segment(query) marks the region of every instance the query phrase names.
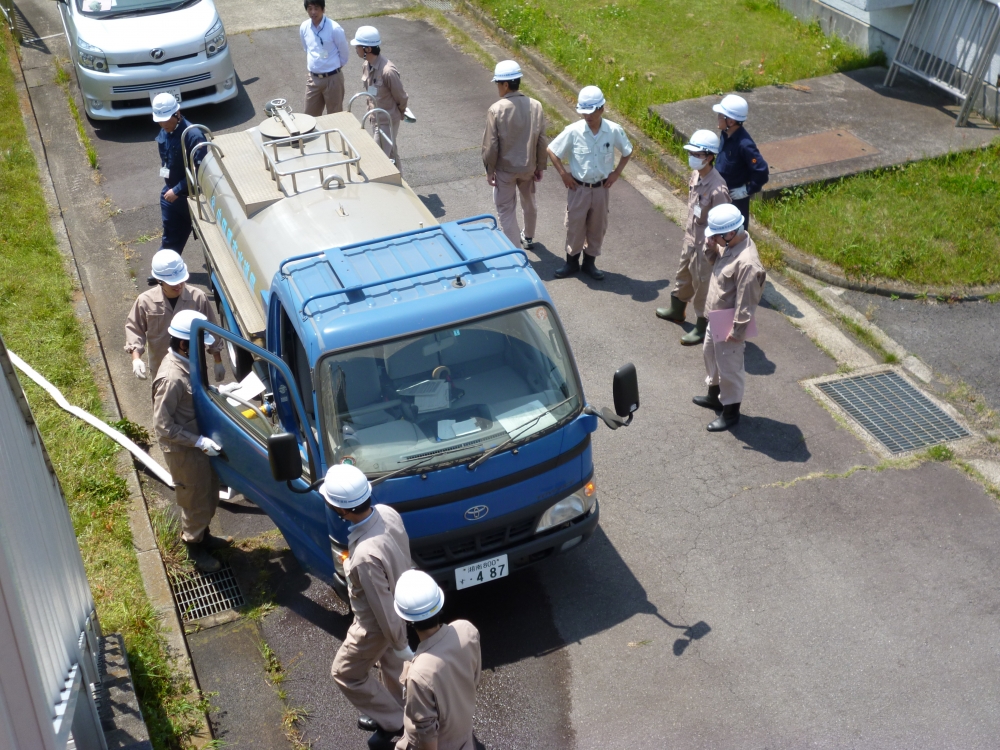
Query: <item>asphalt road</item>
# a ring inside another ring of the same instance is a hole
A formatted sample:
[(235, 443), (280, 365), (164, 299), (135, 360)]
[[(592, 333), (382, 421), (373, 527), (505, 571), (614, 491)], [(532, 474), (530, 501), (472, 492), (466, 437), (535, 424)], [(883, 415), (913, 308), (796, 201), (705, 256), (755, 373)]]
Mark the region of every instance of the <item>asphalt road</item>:
[[(681, 329), (656, 319), (652, 311), (667, 298), (682, 233), (625, 181), (612, 189), (611, 224), (600, 265), (609, 274), (602, 284), (585, 279), (550, 280), (561, 258), (564, 191), (551, 169), (539, 186), (540, 218), (533, 264), (548, 286), (570, 339), (589, 401), (609, 404), (611, 373), (627, 360), (638, 367), (642, 406), (631, 428), (593, 435), (602, 517), (600, 529), (587, 544), (518, 576), (449, 596), (446, 617), (467, 617), (482, 630), (486, 672), (478, 696), (477, 733), (490, 748), (835, 747), (995, 747), (1000, 728), (997, 630), (1000, 515), (991, 498), (967, 478), (942, 464), (871, 472), (877, 459), (803, 390), (798, 381), (837, 370), (835, 364), (773, 309), (759, 310), (760, 337), (748, 346), (744, 419), (732, 433), (708, 434), (703, 427), (711, 416), (689, 400), (704, 389), (701, 352), (677, 345)], [(94, 123), (93, 133), (102, 163), (100, 185), (91, 184), (61, 96), (44, 67), (60, 41), (27, 51), (24, 65), (59, 198), (122, 407), (133, 421), (150, 423), (148, 384), (133, 380), (122, 350), (124, 312), (138, 290), (130, 277), (144, 278), (156, 241), (140, 241), (158, 231), (156, 128), (151, 122)], [(263, 676), (258, 639), (263, 638), (285, 667), (287, 704), (307, 711), (302, 733), (315, 748), (364, 748), (364, 736), (352, 727), (356, 714), (329, 680), (329, 665), (348, 624), (336, 596), (280, 553), (265, 563), (281, 605), (254, 630), (243, 621), (204, 631), (188, 639), (203, 688), (215, 691), (213, 719), (219, 736), (232, 746), (272, 748), (283, 742), (274, 725), (283, 708)], [(485, 111), (496, 95), (488, 71), (424, 22), (379, 16), (386, 54), (398, 64), (419, 122), (401, 128), (400, 148), (405, 178), (435, 214), (444, 221), (493, 210), (478, 154)], [(218, 131), (249, 127), (261, 118), (261, 104), (277, 95), (302, 104), (303, 62), (294, 27), (231, 35), (241, 95), (226, 106), (187, 113)], [(220, 510), (220, 527), (247, 537), (270, 527), (267, 519), (239, 501)], [(52, 28), (52, 2), (35, 0), (22, 6), (38, 29)], [(124, 254), (115, 240), (127, 241), (135, 254)], [(364, 21), (344, 21), (349, 34)]]

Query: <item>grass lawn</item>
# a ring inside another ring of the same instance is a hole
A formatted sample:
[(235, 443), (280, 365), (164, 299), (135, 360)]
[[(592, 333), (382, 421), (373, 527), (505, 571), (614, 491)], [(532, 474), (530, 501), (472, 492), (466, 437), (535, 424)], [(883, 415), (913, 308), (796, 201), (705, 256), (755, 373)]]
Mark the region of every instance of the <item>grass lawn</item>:
[(878, 277), (944, 287), (1000, 283), (1000, 240), (997, 211), (1000, 204), (1000, 141), (987, 149), (951, 155), (845, 179), (823, 186), (789, 192), (779, 201), (755, 203), (755, 215), (797, 247), (840, 266), (849, 277), (863, 279)]
[[(155, 613), (143, 588), (128, 521), (129, 498), (126, 483), (115, 469), (119, 448), (110, 440), (57, 407), (41, 389), (22, 377), (28, 399), (67, 500), (103, 630), (124, 635), (138, 697), (155, 749), (184, 748), (202, 709), (184, 697), (189, 689), (167, 656)], [(99, 393), (84, 352), (84, 336), (72, 309), (74, 289), (53, 236), (33, 154), (28, 144), (7, 53), (12, 43), (6, 27), (0, 24), (0, 217), (0, 332), (10, 350), (20, 355), (62, 391), (70, 402), (99, 415), (102, 411)]]
[[(667, 127), (647, 110), (652, 105), (884, 64), (883, 54), (865, 55), (839, 39), (824, 36), (817, 24), (803, 24), (770, 0), (604, 0), (584, 5), (572, 0), (472, 0), (521, 43), (537, 48), (580, 84), (598, 84), (612, 105), (657, 142), (684, 157)], [(902, 280), (921, 285), (959, 287), (1000, 282), (1000, 250), (995, 217), (1000, 191), (998, 166), (1000, 146), (985, 151), (960, 154), (839, 181), (831, 186), (796, 191), (777, 203), (754, 202), (753, 211), (758, 220), (801, 249), (838, 265), (848, 277)], [(706, 111), (705, 127), (715, 128), (714, 115)], [(775, 263), (780, 263), (780, 252), (762, 253)]]

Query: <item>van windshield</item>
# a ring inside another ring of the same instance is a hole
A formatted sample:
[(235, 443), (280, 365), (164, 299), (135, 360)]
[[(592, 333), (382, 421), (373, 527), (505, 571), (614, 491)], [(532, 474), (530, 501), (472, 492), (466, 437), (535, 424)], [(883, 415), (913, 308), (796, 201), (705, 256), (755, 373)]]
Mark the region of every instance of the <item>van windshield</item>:
[(318, 363), (317, 393), (323, 421), (323, 435), (329, 463), (353, 463), (371, 478), (390, 472), (421, 471), (469, 459), (514, 437), (518, 444), (541, 436), (572, 418), (582, 407), (578, 384), (564, 337), (549, 307), (540, 305), (364, 348), (330, 354)]
[(133, 15), (162, 12), (190, 6), (195, 4), (201, 0), (76, 0), (77, 6), (80, 12), (88, 16), (103, 18), (110, 18), (118, 16)]

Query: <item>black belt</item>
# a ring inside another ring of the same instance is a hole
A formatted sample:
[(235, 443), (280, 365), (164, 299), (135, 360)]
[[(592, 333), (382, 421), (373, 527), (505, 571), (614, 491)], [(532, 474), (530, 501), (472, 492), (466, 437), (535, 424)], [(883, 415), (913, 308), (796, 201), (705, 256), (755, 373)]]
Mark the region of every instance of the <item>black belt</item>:
[(574, 177), (573, 176), (574, 181), (579, 185), (584, 187), (591, 188), (603, 187), (605, 182), (604, 180), (598, 182), (592, 183), (586, 183)]
[(317, 78), (324, 78), (338, 74), (341, 71), (338, 69), (328, 73), (318, 73), (310, 71), (310, 75)]

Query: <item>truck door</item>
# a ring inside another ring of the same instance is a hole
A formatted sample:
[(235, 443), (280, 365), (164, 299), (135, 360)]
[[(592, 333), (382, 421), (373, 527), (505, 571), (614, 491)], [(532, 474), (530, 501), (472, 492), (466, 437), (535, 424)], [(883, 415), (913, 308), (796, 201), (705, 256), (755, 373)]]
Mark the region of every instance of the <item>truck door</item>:
[[(224, 447), (222, 453), (211, 461), (221, 481), (242, 494), (266, 512), (280, 530), (299, 561), (309, 571), (328, 581), (332, 580), (333, 566), (328, 537), (324, 503), (318, 492), (308, 490), (309, 484), (321, 469), (319, 452), (294, 379), (288, 367), (282, 360), (239, 336), (204, 321), (196, 321), (191, 334), (200, 342), (205, 332), (222, 339), (226, 348), (253, 359), (255, 371), (267, 387), (265, 393), (270, 392), (270, 383), (279, 383), (277, 399), (291, 407), (282, 409), (286, 422), (281, 424), (277, 416), (266, 414), (261, 399), (237, 400), (222, 392), (208, 380), (203, 346), (191, 346), (192, 393), (200, 431)], [(290, 432), (297, 435), (303, 460), (303, 476), (289, 485), (272, 479), (266, 445), (268, 437), (276, 432)]]

